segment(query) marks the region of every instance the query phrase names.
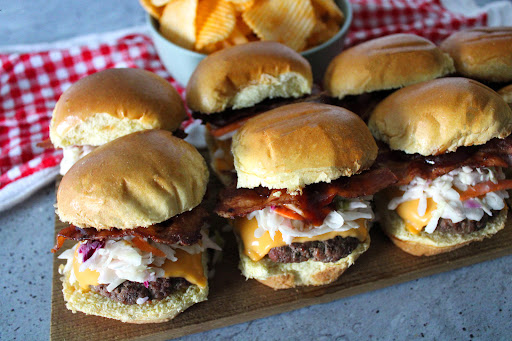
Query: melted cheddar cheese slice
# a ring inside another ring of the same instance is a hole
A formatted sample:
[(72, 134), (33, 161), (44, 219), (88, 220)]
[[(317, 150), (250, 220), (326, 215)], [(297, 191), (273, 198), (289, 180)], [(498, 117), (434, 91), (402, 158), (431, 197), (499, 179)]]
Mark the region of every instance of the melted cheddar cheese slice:
[[(207, 286), (207, 279), (204, 273), (202, 261), (202, 253), (192, 254), (180, 249), (176, 249), (176, 262), (166, 259), (164, 263), (161, 267), (165, 272), (165, 278), (180, 277), (184, 278), (189, 282), (203, 288)], [(79, 271), (80, 264), (77, 257), (78, 255), (78, 249), (77, 247), (73, 259), (73, 270), (76, 278), (80, 286), (83, 291), (88, 291), (90, 285), (99, 285), (98, 281), (99, 273), (93, 270), (87, 269), (84, 271)]]
[(80, 286), (83, 291), (88, 291), (90, 285), (99, 285), (98, 280), (99, 274), (97, 271), (86, 269), (83, 271), (79, 271), (80, 266), (81, 264), (78, 260), (78, 246), (75, 251), (72, 264), (74, 273), (77, 280)]
[[(272, 248), (287, 245), (283, 240), (281, 232), (277, 231), (274, 236), (273, 241), (268, 231), (265, 232), (262, 237), (258, 238), (254, 237), (254, 231), (258, 228), (258, 224), (256, 218), (249, 220), (245, 218), (237, 218), (235, 221), (234, 227), (243, 243), (244, 249), (244, 253), (254, 261), (258, 261), (265, 257)], [(293, 238), (292, 243), (301, 243), (320, 240), (321, 241), (331, 239), (337, 236), (346, 237), (354, 237), (362, 241), (366, 240), (368, 233), (366, 226), (366, 221), (363, 219), (358, 220), (359, 228), (346, 231), (335, 232), (331, 232), (313, 237), (299, 237)]]
[(207, 286), (207, 279), (205, 276), (202, 261), (202, 253), (192, 254), (180, 249), (176, 249), (175, 257), (177, 258), (176, 263), (167, 259), (161, 268), (164, 269), (166, 278), (173, 277), (180, 277), (184, 278), (189, 282), (203, 288)]
[[(233, 156), (231, 152), (231, 148), (232, 140), (231, 138), (225, 140), (221, 140), (212, 136), (213, 140), (210, 146), (213, 150), (212, 156), (213, 155), (212, 159), (213, 167), (218, 171), (230, 171), (234, 170), (234, 161)], [(221, 152), (221, 157), (217, 156), (219, 149)]]
[(432, 198), (427, 198), (427, 206), (425, 214), (421, 217), (418, 213), (419, 199), (411, 200), (403, 203), (399, 205), (396, 209), (397, 214), (404, 220), (406, 228), (409, 232), (416, 235), (420, 233), (423, 229), (430, 221), (432, 216), (432, 212), (436, 210), (437, 205)]

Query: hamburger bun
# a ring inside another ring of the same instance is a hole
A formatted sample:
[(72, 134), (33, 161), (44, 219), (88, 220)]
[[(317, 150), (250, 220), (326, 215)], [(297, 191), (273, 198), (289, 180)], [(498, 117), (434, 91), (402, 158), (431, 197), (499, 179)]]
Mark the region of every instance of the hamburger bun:
[(160, 129), (172, 131), (177, 129), (186, 116), (186, 112), (180, 95), (168, 81), (151, 72), (133, 68), (109, 69), (95, 73), (79, 80), (63, 93), (55, 107), (50, 125), (50, 137), (54, 146), (62, 148), (77, 145), (87, 145), (98, 146), (125, 135), (138, 131), (148, 129)]
[(312, 74), (311, 67), (305, 58), (290, 48), (277, 42), (254, 42), (226, 48), (211, 54), (201, 61), (192, 75), (187, 86), (186, 103), (191, 110), (207, 114), (219, 112), (229, 109), (236, 109), (250, 107), (268, 98), (285, 97), (298, 97), (311, 93), (312, 85)]
[(234, 134), (232, 148), (235, 168), (238, 176), (238, 187), (251, 188), (262, 186), (273, 189), (285, 188), (289, 191), (295, 191), (309, 184), (320, 182), (330, 182), (342, 176), (350, 176), (361, 172), (371, 166), (377, 155), (377, 146), (368, 128), (358, 116), (344, 108), (318, 103), (299, 103), (279, 107), (250, 119)]
[(400, 150), (410, 154), (418, 153), (425, 156), (441, 154), (454, 151), (459, 147), (484, 144), (492, 138), (503, 138), (511, 134), (512, 128), (512, 110), (498, 94), (486, 86), (476, 81), (464, 78), (445, 78), (425, 82), (406, 87), (395, 92), (379, 103), (370, 116), (368, 125), (375, 138), (386, 143), (394, 150)]
[(324, 77), (324, 88), (330, 96), (341, 99), (348, 95), (357, 95), (375, 91), (393, 89), (444, 76), (455, 71), (452, 59), (429, 40), (412, 34), (394, 34), (365, 42), (344, 51), (332, 60)]
[[(147, 323), (159, 323), (169, 321), (192, 305), (207, 300), (209, 289), (207, 285), (203, 288), (190, 284), (187, 288), (181, 289), (160, 300), (154, 300), (139, 304), (130, 305), (121, 303), (101, 295), (91, 290), (83, 290), (77, 282), (71, 285), (70, 278), (71, 271), (63, 272), (63, 295), (66, 303), (66, 307), (74, 313), (77, 311), (83, 312), (89, 315), (94, 315), (119, 320), (123, 322), (138, 324)], [(206, 251), (203, 255), (203, 266), (206, 275)], [(60, 269), (65, 269), (62, 264)]]
[(512, 81), (512, 27), (480, 27), (456, 32), (451, 35), (441, 43), (440, 48), (447, 53), (453, 58), (457, 72), (463, 76), (491, 82), (505, 82)]
[(502, 98), (510, 105), (508, 106), (512, 106), (512, 84), (509, 85), (504, 87), (498, 91), (498, 94), (502, 96)]
[(481, 230), (467, 234), (445, 233), (428, 233), (424, 231), (417, 235), (411, 233), (406, 229), (405, 224), (401, 217), (394, 211), (387, 208), (389, 200), (385, 194), (380, 193), (375, 196), (376, 206), (380, 216), (380, 226), (385, 233), (397, 247), (410, 254), (417, 256), (429, 256), (452, 251), (473, 242), (482, 240), (492, 236), (505, 227), (507, 217), (508, 209), (506, 205), (493, 220), (487, 223), (486, 227)]
[(311, 285), (316, 286), (328, 284), (338, 279), (340, 275), (354, 263), (360, 255), (368, 249), (370, 244), (370, 237), (368, 236), (364, 242), (359, 244), (356, 249), (347, 256), (336, 262), (328, 263), (310, 260), (298, 263), (276, 263), (266, 257), (256, 262), (250, 259), (243, 251), (243, 244), (239, 242), (239, 252), (240, 258), (239, 267), (242, 273), (247, 279), (252, 278), (274, 289), (283, 289), (292, 288), (298, 286), (307, 286)]
[(204, 159), (194, 147), (181, 139), (174, 137), (171, 132), (160, 130), (147, 130), (128, 135), (115, 140), (98, 148), (77, 162), (62, 179), (57, 194), (57, 214), (61, 220), (79, 227), (93, 227), (97, 229), (109, 229), (113, 227), (120, 229), (132, 229), (138, 227), (146, 227), (167, 220), (176, 215), (192, 209), (201, 203), (204, 196), (209, 175)]

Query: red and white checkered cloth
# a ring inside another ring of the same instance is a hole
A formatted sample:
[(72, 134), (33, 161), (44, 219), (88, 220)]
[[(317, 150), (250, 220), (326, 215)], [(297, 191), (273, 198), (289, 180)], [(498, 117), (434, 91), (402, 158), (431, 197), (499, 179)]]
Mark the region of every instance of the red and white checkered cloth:
[[(0, 54), (0, 211), (13, 205), (27, 197), (37, 189), (52, 180), (57, 175), (57, 167), (62, 157), (61, 150), (47, 150), (37, 147), (37, 143), (49, 138), (49, 125), (52, 111), (60, 95), (74, 82), (83, 77), (107, 68), (126, 67), (142, 68), (154, 72), (167, 79), (183, 94), (183, 88), (173, 80), (160, 61), (151, 40), (144, 29), (140, 28), (129, 34), (104, 34), (62, 47), (62, 43), (50, 44), (46, 47), (23, 48), (19, 51)], [(351, 0), (354, 12), (353, 24), (347, 38), (347, 47), (372, 38), (399, 32), (411, 32), (437, 42), (460, 28), (486, 25), (488, 16), (484, 11), (470, 17), (450, 12), (442, 6), (440, 0)]]

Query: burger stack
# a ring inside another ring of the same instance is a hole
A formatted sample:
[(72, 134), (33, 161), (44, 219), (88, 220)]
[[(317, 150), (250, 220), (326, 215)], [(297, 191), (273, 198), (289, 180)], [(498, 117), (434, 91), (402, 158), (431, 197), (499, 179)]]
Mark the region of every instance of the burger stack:
[(62, 179), (57, 194), (57, 213), (60, 220), (72, 224), (59, 232), (54, 252), (58, 250), (67, 238), (79, 242), (58, 257), (68, 262), (59, 269), (63, 277), (63, 293), (68, 309), (133, 323), (165, 322), (190, 306), (207, 299), (208, 286), (205, 248), (215, 245), (208, 239), (205, 224), (208, 214), (201, 206), (208, 179), (208, 172), (205, 161), (193, 146), (165, 131), (159, 130), (147, 130), (122, 137), (98, 148), (77, 162)]
[(234, 135), (232, 148), (237, 176), (237, 185), (226, 189), (221, 195), (217, 213), (225, 218), (236, 218), (234, 224), (240, 251), (240, 269), (247, 278), (254, 278), (266, 285), (276, 289), (288, 288), (303, 285), (323, 285), (335, 280), (370, 246), (369, 227), (374, 216), (371, 206), (371, 195), (395, 181), (394, 175), (389, 172), (373, 172), (369, 171), (377, 155), (377, 146), (370, 132), (362, 120), (355, 114), (343, 108), (319, 103), (298, 103), (280, 107), (252, 118)]
[(139, 69), (125, 68), (119, 69), (108, 69), (83, 78), (76, 82), (62, 94), (55, 107), (50, 125), (50, 138), (54, 147), (63, 149), (63, 157), (60, 167), (60, 172), (63, 176), (78, 159), (86, 155), (97, 147), (117, 138), (137, 131), (149, 129), (161, 129), (175, 132), (187, 115), (180, 96), (171, 84), (161, 77), (151, 72)]
[(507, 179), (503, 170), (511, 165), (510, 154), (512, 150), (512, 111), (500, 96), (490, 88), (474, 80), (453, 77), (420, 83), (397, 91), (382, 101), (375, 109), (370, 117), (369, 126), (376, 139), (387, 144), (382, 147), (379, 162), (397, 176), (398, 182), (378, 195), (377, 206), (382, 219), (380, 225), (395, 244), (407, 252), (416, 255), (432, 255), (453, 250), (469, 243), (489, 237), (504, 228), (508, 209), (505, 201), (509, 196), (506, 190), (512, 188), (512, 180)]

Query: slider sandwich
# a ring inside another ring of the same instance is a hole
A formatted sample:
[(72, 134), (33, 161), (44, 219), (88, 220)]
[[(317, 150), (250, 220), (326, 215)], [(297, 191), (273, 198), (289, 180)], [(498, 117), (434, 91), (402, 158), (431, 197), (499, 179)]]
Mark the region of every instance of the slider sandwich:
[(208, 237), (204, 227), (209, 214), (200, 205), (206, 190), (208, 173), (205, 161), (195, 148), (183, 140), (173, 136), (171, 132), (159, 130), (147, 130), (122, 137), (99, 147), (76, 163), (63, 178), (58, 189), (56, 211), (61, 221), (71, 224), (58, 233), (57, 242), (52, 252), (59, 250), (66, 239), (78, 241), (75, 245), (61, 254), (58, 258), (67, 260), (66, 264), (60, 266), (59, 271), (62, 275), (64, 300), (68, 309), (131, 323), (153, 323), (168, 321), (192, 305), (207, 299), (208, 287), (205, 248), (218, 248)]
[(60, 172), (63, 176), (76, 161), (101, 145), (120, 137), (137, 131), (149, 129), (161, 129), (171, 131), (176, 131), (186, 116), (186, 112), (181, 97), (171, 84), (161, 77), (151, 72), (140, 69), (130, 68), (104, 70), (85, 77), (76, 82), (61, 95), (55, 107), (50, 125), (50, 138), (54, 148), (63, 148), (63, 158), (60, 165)]
[(191, 77), (187, 86), (186, 97), (187, 106), (193, 111), (193, 117), (203, 120), (207, 129), (206, 138), (212, 162), (211, 167), (225, 185), (232, 182), (234, 178), (233, 158), (231, 154), (231, 139), (235, 132), (249, 118), (273, 108), (297, 101), (304, 101), (312, 92), (312, 74), (311, 67), (305, 58), (287, 46), (274, 42), (253, 42), (224, 49), (209, 55), (201, 61)]
[(440, 44), (440, 48), (451, 56), (454, 61), (457, 73), (462, 76), (479, 80), (496, 89), (504, 85), (503, 82), (512, 82), (512, 27), (479, 27), (453, 33)]
[(332, 60), (324, 76), (324, 88), (329, 96), (334, 98), (331, 103), (344, 107), (358, 114), (366, 122), (375, 105), (396, 89), (421, 82), (445, 76), (455, 72), (454, 63), (448, 54), (444, 53), (434, 44), (425, 38), (411, 34), (393, 34), (365, 42), (345, 50)]
[(259, 115), (247, 121), (234, 136), (232, 149), (237, 175), (237, 185), (232, 185), (221, 192), (220, 199), (216, 211), (222, 217), (234, 219), (234, 229), (238, 239), (240, 259), (239, 266), (244, 276), (255, 279), (274, 289), (280, 289), (306, 285), (323, 285), (334, 281), (368, 249), (370, 242), (368, 231), (373, 215), (370, 197), (379, 190), (395, 182), (396, 178), (387, 170), (374, 170), (370, 169), (377, 155), (377, 146), (368, 128), (358, 116), (343, 108), (319, 103), (298, 103), (280, 107)]
[(376, 195), (377, 213), (381, 218), (380, 225), (396, 246), (413, 255), (433, 255), (449, 251), (493, 235), (504, 228), (508, 209), (505, 201), (508, 197), (507, 189), (512, 188), (512, 180), (505, 178), (504, 170), (512, 165), (512, 111), (498, 94), (486, 86), (476, 81), (464, 78), (445, 78), (413, 85), (399, 90), (382, 101), (374, 110), (369, 121), (369, 127), (375, 138), (383, 142), (377, 161), (378, 166), (391, 170), (399, 180), (395, 186)]

